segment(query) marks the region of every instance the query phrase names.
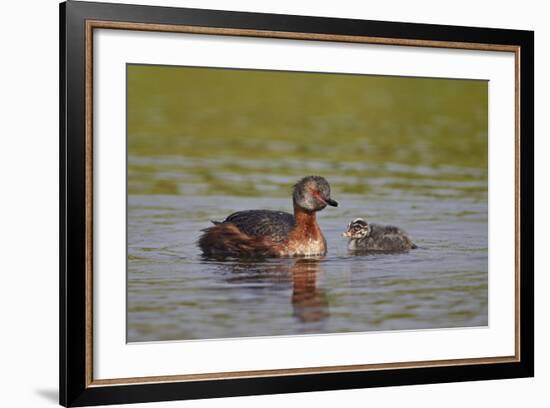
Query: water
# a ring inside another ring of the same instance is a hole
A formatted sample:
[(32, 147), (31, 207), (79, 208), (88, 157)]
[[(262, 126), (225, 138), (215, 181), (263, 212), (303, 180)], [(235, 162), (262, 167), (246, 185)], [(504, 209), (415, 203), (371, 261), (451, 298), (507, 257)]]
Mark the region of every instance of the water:
[[(230, 197), (223, 195), (130, 195), (128, 205), (128, 341), (176, 340), (370, 331), (480, 326), (487, 324), (487, 202), (478, 198), (461, 197), (463, 182), (439, 184), (432, 180), (432, 190), (445, 192), (447, 198), (433, 197), (393, 189), (391, 194), (372, 193), (370, 197), (357, 194), (332, 194), (340, 203), (340, 207), (324, 209), (317, 217), (327, 240), (328, 252), (325, 257), (307, 259), (221, 260), (203, 258), (195, 244), (201, 229), (209, 225), (209, 219), (220, 219), (237, 210), (256, 208), (291, 210), (290, 197)], [(345, 239), (340, 236), (350, 220), (360, 215), (375, 222), (397, 225), (406, 230), (419, 248), (408, 253), (388, 255), (354, 255), (348, 253)], [(384, 179), (372, 179), (370, 183), (384, 185)], [(289, 185), (296, 180), (281, 178)]]
[[(193, 68), (128, 65), (128, 197), (127, 330), (129, 342), (201, 339), (483, 326), (488, 324), (487, 203), (487, 82), (482, 81)], [(333, 196), (341, 206), (324, 210), (317, 215), (329, 247), (326, 257), (310, 259), (224, 260), (202, 258), (195, 243), (202, 229), (236, 211), (248, 209), (291, 210), (291, 185), (305, 175), (323, 175), (331, 184)], [(407, 231), (419, 248), (399, 255), (349, 255), (342, 233), (351, 219), (365, 216), (369, 221), (395, 225)]]

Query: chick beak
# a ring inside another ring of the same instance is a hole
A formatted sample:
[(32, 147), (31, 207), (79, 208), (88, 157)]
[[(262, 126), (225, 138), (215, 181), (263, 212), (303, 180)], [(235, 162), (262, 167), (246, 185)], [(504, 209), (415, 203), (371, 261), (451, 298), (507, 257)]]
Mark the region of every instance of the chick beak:
[(350, 230), (343, 232), (342, 235), (344, 237), (351, 237), (352, 234)]

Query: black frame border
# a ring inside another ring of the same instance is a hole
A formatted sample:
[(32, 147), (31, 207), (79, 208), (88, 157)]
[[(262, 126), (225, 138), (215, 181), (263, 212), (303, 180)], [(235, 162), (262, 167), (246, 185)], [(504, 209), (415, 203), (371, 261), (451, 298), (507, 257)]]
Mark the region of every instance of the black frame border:
[[(60, 124), (60, 298), (59, 323), (60, 347), (60, 404), (67, 406), (82, 406), (267, 394), (346, 389), (526, 377), (534, 377), (534, 32), (530, 31), (330, 18), (146, 6), (70, 1), (60, 4), (59, 14), (60, 34)], [(86, 20), (98, 20), (177, 25), (375, 37), (437, 41), (511, 45), (520, 47), (520, 124), (521, 146), (519, 151), (520, 167), (520, 277), (520, 362), (459, 365), (281, 376), (122, 385), (86, 386), (86, 359), (85, 212), (85, 159), (86, 105), (85, 92)]]

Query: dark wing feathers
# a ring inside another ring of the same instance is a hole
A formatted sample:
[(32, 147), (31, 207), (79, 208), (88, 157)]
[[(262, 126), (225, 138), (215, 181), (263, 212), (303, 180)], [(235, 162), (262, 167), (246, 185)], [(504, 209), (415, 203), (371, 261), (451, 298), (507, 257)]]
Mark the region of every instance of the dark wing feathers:
[(288, 213), (280, 211), (264, 210), (249, 210), (236, 212), (228, 216), (223, 223), (232, 223), (241, 231), (251, 236), (262, 236), (271, 238), (274, 241), (282, 241), (287, 238), (294, 226), (294, 216)]

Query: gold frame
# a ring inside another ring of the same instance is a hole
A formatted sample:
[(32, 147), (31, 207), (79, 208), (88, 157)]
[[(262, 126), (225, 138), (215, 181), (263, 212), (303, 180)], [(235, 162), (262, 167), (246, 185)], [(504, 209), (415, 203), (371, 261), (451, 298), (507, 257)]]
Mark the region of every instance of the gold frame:
[[(86, 200), (85, 215), (86, 219), (85, 248), (86, 317), (85, 322), (86, 337), (85, 358), (85, 388), (104, 386), (228, 379), (327, 373), (381, 370), (404, 368), (434, 367), (479, 364), (512, 363), (521, 361), (520, 346), (520, 195), (520, 46), (509, 45), (386, 38), (378, 37), (339, 35), (223, 28), (157, 24), (94, 20), (87, 20), (85, 30), (86, 61), (85, 68), (86, 129), (85, 134), (85, 196)], [(93, 372), (93, 33), (93, 29), (114, 29), (214, 35), (271, 38), (390, 45), (492, 51), (513, 52), (515, 56), (515, 352), (513, 356), (491, 357), (369, 364), (312, 367), (213, 373), (106, 379), (93, 379)]]

